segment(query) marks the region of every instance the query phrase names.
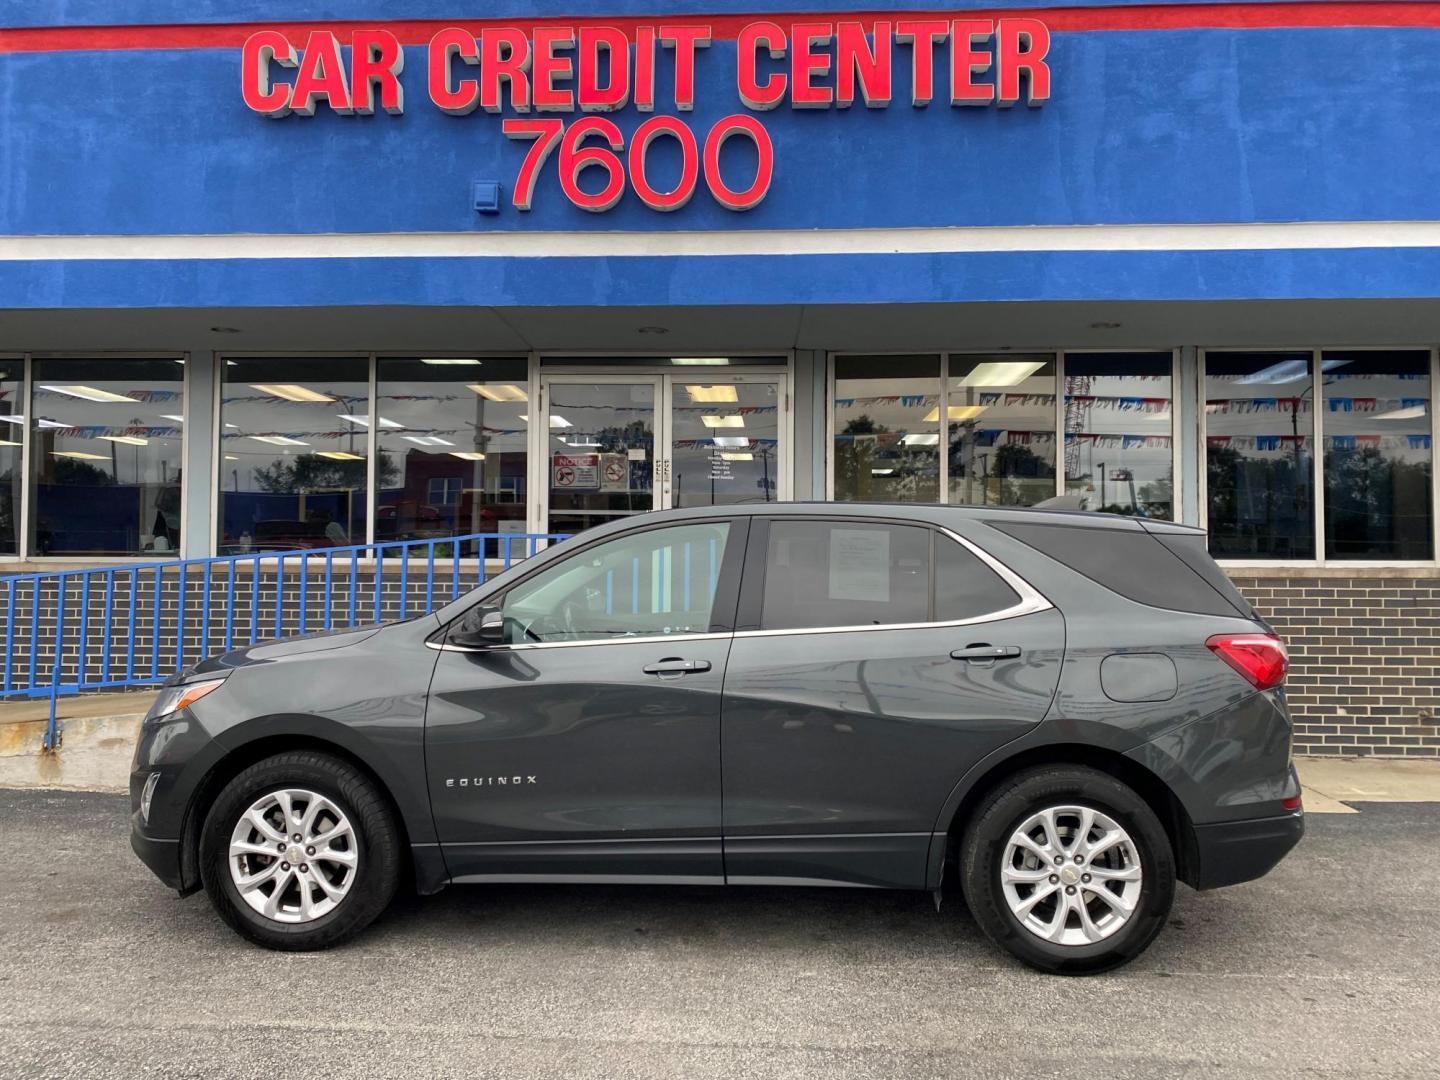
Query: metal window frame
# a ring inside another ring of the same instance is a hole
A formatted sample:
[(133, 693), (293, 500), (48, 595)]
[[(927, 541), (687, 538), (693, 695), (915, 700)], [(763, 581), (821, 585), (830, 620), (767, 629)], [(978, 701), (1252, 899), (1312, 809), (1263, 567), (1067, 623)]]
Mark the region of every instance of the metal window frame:
[[(1208, 415), (1205, 408), (1206, 361), (1208, 353), (1309, 353), (1312, 390), (1312, 450), (1313, 528), (1315, 539), (1315, 557), (1311, 559), (1217, 559), (1217, 564), (1230, 573), (1263, 574), (1290, 569), (1334, 569), (1361, 570), (1369, 568), (1430, 569), (1440, 567), (1440, 532), (1436, 532), (1440, 516), (1440, 476), (1436, 469), (1435, 452), (1440, 440), (1440, 417), (1437, 413), (1435, 391), (1440, 374), (1440, 347), (1422, 344), (1361, 345), (1219, 346), (1197, 346), (1196, 355), (1197, 414), (1199, 423), (1198, 458), (1199, 524), (1209, 531), (1208, 466)], [(1430, 357), (1430, 381), (1427, 395), (1431, 433), (1431, 541), (1434, 558), (1427, 560), (1366, 560), (1329, 558), (1325, 549), (1324, 434), (1323, 382), (1320, 364), (1325, 351), (1354, 352), (1426, 352)]]
[[(30, 429), (29, 415), (27, 411), (24, 423), (20, 424), (21, 432), (19, 465), (21, 485), (20, 496), (16, 521), (16, 552), (12, 554), (0, 554), (0, 565), (7, 566), (20, 563), (25, 557), (29, 507), (28, 449)], [(29, 409), (30, 363), (29, 354), (24, 352), (0, 352), (0, 361), (20, 363), (18, 402), (23, 411)]]
[(79, 359), (114, 360), (174, 360), (183, 362), (181, 412), (183, 416), (190, 399), (192, 354), (187, 351), (162, 350), (60, 350), (56, 351), (31, 351), (23, 354), (25, 365), (24, 403), (26, 419), (22, 441), (22, 469), (24, 476), (21, 511), (21, 533), (17, 556), (4, 558), (7, 563), (29, 562), (42, 557), (45, 564), (104, 567), (112, 565), (151, 564), (166, 565), (183, 559), (183, 527), (189, 505), (191, 480), (187, 479), (183, 466), (189, 449), (188, 425), (182, 423), (181, 468), (181, 501), (182, 543), (169, 559), (141, 554), (96, 556), (53, 555), (37, 556), (32, 549), (30, 528), (37, 500), (35, 490), (38, 481), (32, 456), (33, 445), (32, 434), (34, 410), (34, 361)]

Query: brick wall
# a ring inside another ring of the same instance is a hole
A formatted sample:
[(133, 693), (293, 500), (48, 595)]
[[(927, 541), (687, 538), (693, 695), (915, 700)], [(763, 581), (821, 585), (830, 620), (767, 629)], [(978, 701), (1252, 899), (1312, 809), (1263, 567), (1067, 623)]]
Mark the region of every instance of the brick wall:
[(1431, 571), (1408, 577), (1393, 569), (1383, 576), (1319, 571), (1273, 576), (1232, 575), (1237, 586), (1286, 640), (1292, 657), (1287, 692), (1296, 723), (1296, 753), (1440, 757), (1440, 579)]

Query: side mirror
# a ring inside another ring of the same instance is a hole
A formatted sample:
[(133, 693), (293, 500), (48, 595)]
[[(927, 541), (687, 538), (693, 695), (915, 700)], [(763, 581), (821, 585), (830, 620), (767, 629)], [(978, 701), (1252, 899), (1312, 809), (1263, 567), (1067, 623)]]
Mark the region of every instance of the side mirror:
[(504, 615), (500, 607), (479, 607), (467, 614), (450, 634), (450, 643), (467, 649), (486, 649), (506, 644)]

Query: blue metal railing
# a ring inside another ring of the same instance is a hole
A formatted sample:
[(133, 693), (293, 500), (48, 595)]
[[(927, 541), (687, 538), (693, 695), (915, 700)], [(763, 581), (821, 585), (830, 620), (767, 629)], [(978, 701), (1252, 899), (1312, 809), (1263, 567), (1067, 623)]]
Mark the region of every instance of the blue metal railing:
[(233, 554), (221, 557), (0, 576), (0, 601), (5, 613), (0, 698), (49, 699), (50, 707), (44, 749), (55, 750), (59, 740), (57, 699), (87, 691), (154, 686), (206, 656), (278, 637), (357, 626), (429, 613), (486, 580), (492, 568), (506, 569), (564, 534), (475, 534), (462, 536), (316, 549)]

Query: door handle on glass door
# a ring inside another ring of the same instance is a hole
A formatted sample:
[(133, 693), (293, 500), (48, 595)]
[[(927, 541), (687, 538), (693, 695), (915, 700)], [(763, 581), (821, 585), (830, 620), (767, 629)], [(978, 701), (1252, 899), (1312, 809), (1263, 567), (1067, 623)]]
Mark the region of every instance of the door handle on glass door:
[(992, 661), (998, 659), (1018, 658), (1022, 652), (1018, 646), (993, 646), (987, 643), (976, 643), (961, 649), (954, 650), (950, 653), (951, 659), (970, 661)]
[(685, 674), (706, 672), (711, 670), (711, 662), (703, 660), (694, 661), (677, 658), (665, 658), (655, 663), (648, 665), (643, 668), (644, 673), (658, 676), (662, 678), (677, 678)]

